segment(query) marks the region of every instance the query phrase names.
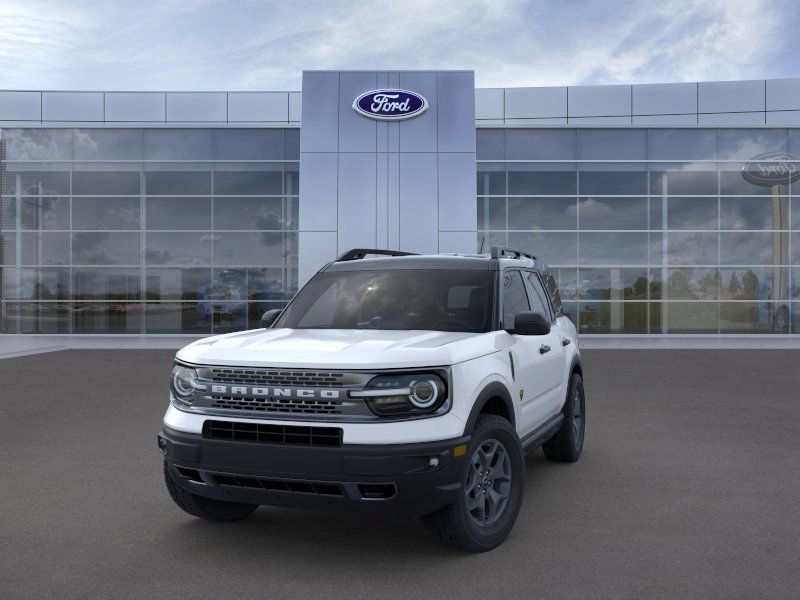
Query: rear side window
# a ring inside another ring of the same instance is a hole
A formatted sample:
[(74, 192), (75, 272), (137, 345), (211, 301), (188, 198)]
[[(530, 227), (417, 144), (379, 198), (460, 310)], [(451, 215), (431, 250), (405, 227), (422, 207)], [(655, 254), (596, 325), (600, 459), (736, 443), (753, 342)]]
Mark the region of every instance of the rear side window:
[(503, 275), (503, 324), (504, 328), (513, 328), (516, 315), (521, 312), (530, 310), (530, 306), (527, 294), (519, 271), (506, 271)]
[(559, 292), (554, 278), (551, 274), (547, 274), (544, 278), (545, 285), (553, 307), (555, 312), (556, 317), (564, 316)]
[(528, 287), (532, 310), (538, 312), (548, 318), (552, 321), (555, 317), (550, 309), (546, 294), (536, 274), (532, 272), (525, 272), (523, 276), (529, 287)]

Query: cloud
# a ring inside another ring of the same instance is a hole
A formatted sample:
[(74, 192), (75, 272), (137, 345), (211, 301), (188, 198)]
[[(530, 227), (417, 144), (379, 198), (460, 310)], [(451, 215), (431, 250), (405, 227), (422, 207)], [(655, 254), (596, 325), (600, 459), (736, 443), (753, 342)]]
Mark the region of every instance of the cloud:
[(302, 69), (475, 69), (479, 87), (628, 83), (798, 76), (793, 45), (800, 6), (787, 0), (663, 0), (657, 4), (628, 0), (597, 0), (567, 3), (514, 0), (411, 0), (368, 4), (352, 1), (297, 0), (290, 2), (154, 0), (109, 4), (78, 0), (68, 3), (7, 0), (0, 7), (0, 88), (138, 89), (299, 89)]

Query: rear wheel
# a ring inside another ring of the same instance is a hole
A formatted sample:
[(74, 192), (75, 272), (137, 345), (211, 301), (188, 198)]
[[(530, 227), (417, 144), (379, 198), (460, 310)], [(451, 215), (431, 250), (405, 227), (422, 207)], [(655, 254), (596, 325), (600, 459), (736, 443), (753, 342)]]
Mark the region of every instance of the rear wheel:
[(578, 460), (582, 452), (585, 430), (585, 397), (582, 379), (578, 373), (572, 373), (566, 401), (562, 411), (564, 418), (558, 432), (542, 446), (545, 455), (549, 460), (557, 462), (574, 462)]
[(217, 522), (233, 522), (246, 518), (259, 506), (256, 505), (215, 500), (194, 494), (186, 490), (174, 481), (166, 461), (164, 461), (164, 475), (166, 486), (174, 502), (183, 510), (193, 516)]
[(468, 551), (479, 552), (491, 550), (504, 541), (513, 527), (521, 506), (524, 490), (524, 474), (525, 468), (522, 448), (513, 426), (502, 417), (491, 415), (482, 415), (477, 422), (467, 454), (469, 458), (465, 466), (458, 500), (453, 504), (435, 513), (423, 517), (423, 521), (435, 536), (442, 541)]

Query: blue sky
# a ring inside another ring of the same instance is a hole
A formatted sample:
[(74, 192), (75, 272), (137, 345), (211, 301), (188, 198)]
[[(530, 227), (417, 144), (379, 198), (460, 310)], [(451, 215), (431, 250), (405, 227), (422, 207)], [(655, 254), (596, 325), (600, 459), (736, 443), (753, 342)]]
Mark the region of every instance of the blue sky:
[(800, 3), (793, 0), (750, 0), (568, 1), (527, 2), (515, 0), (361, 0), (357, 2), (305, 0), (262, 1), (242, 0), (144, 0), (131, 2), (0, 0), (0, 89), (209, 90), (299, 90), (302, 69), (404, 69), (433, 68), (474, 69), (479, 87), (660, 82), (800, 77)]

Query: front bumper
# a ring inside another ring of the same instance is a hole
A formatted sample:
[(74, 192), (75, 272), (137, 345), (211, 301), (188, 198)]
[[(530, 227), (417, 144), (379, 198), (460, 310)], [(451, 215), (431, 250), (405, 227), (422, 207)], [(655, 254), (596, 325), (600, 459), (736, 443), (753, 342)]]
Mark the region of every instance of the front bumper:
[(463, 446), (469, 444), (469, 436), (438, 442), (383, 445), (344, 444), (339, 447), (319, 447), (209, 439), (200, 434), (178, 431), (165, 426), (158, 437), (159, 448), (164, 454), (170, 475), (183, 488), (193, 493), (214, 499), (256, 504), (327, 510), (354, 511), (365, 515), (411, 517), (431, 513), (453, 502), (459, 493), (466, 459)]

